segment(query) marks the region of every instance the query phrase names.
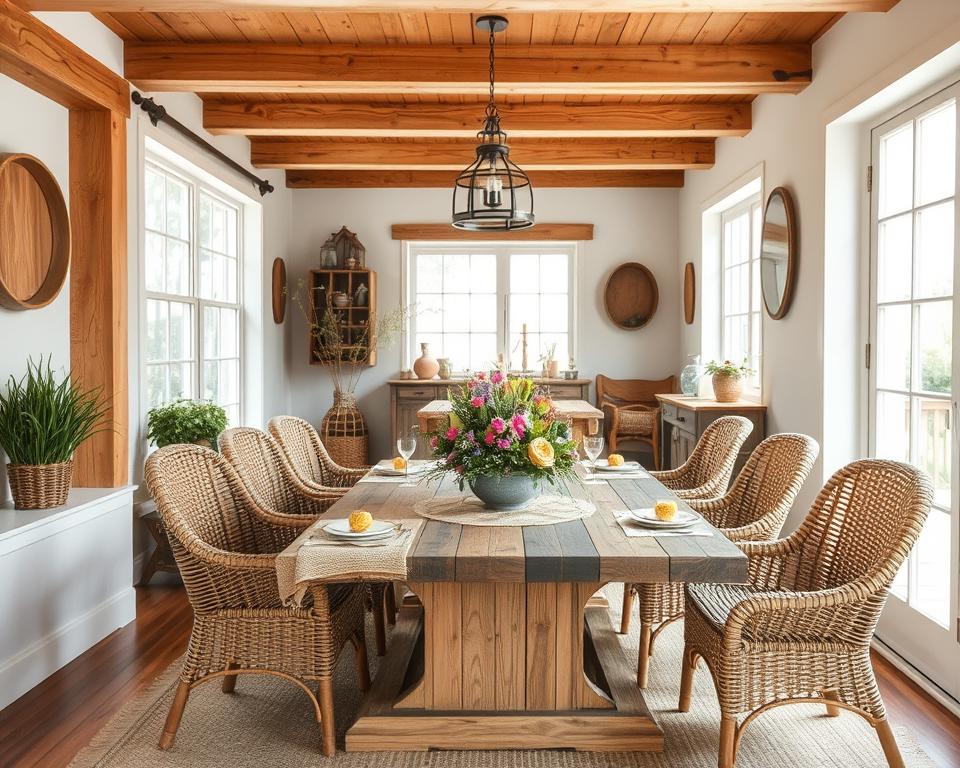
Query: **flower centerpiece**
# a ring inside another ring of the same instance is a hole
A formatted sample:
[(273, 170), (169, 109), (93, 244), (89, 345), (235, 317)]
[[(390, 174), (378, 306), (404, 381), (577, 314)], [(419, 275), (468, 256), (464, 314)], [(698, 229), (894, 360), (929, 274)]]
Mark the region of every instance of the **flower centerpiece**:
[(558, 419), (550, 398), (537, 391), (533, 381), (527, 378), (509, 378), (499, 370), (488, 374), (479, 371), (466, 385), (450, 391), (451, 410), (448, 427), (430, 435), (430, 446), (439, 468), (432, 474), (455, 472), (460, 489), (466, 483), (487, 508), (498, 510), (520, 509), (538, 493), (545, 482), (555, 486), (562, 478), (575, 476), (576, 445), (566, 422)]

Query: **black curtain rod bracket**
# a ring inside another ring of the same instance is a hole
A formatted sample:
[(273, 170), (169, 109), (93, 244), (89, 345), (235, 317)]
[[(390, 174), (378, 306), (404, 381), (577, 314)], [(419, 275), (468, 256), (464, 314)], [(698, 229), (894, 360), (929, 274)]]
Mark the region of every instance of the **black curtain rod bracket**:
[(131, 95), (132, 102), (140, 107), (148, 116), (154, 127), (163, 122), (219, 160), (254, 183), (262, 196), (274, 191), (273, 185), (268, 181), (257, 176), (218, 149), (174, 118), (168, 113), (164, 106), (156, 103), (153, 98), (143, 97), (141, 93), (134, 91)]

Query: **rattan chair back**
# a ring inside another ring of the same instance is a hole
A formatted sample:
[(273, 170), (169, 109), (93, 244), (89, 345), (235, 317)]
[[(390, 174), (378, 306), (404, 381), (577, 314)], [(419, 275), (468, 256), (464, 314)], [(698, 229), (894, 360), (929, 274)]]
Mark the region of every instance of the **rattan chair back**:
[(355, 483), (360, 475), (349, 468), (340, 467), (329, 454), (317, 430), (306, 420), (292, 416), (279, 416), (271, 419), (268, 425), (268, 430), (281, 446), (291, 464), (301, 478), (322, 486), (331, 487), (348, 487)]

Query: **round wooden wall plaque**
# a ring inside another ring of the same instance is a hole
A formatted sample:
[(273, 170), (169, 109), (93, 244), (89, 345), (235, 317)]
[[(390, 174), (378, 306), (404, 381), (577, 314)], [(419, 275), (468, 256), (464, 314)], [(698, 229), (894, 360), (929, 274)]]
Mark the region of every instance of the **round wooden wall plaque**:
[(629, 330), (636, 330), (645, 326), (655, 314), (658, 306), (659, 296), (657, 283), (651, 271), (644, 265), (629, 261), (617, 267), (608, 278), (604, 291), (604, 302), (608, 317), (618, 328)]
[(0, 154), (0, 306), (15, 310), (36, 309), (51, 303), (60, 292), (68, 273), (70, 256), (70, 225), (68, 211), (58, 183), (47, 167), (35, 157), (23, 154)]

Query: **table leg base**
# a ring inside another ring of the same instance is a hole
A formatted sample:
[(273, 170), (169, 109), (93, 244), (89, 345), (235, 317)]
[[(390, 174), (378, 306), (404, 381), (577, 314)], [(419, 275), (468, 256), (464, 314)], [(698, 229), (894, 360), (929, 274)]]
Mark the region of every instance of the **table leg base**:
[(451, 711), (410, 707), (409, 696), (422, 684), (423, 609), (406, 603), (400, 612), (390, 645), (357, 719), (346, 734), (346, 750), (351, 752), (387, 751), (531, 749), (569, 749), (600, 752), (663, 751), (663, 735), (633, 680), (633, 667), (623, 651), (605, 608), (588, 604), (584, 612), (585, 664), (608, 698), (607, 708), (585, 708), (573, 710), (457, 710)]

